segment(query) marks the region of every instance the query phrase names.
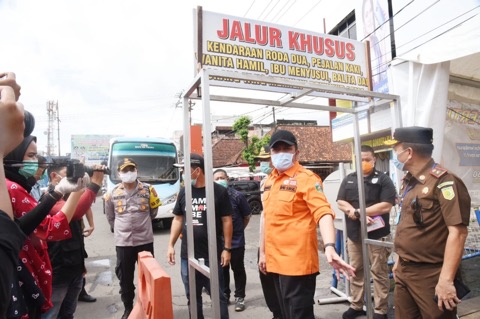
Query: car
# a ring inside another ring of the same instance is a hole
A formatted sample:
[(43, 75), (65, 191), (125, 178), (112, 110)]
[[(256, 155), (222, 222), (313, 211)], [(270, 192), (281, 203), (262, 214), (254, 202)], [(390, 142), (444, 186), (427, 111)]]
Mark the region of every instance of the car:
[(252, 212), (252, 214), (259, 214), (263, 209), (261, 198), (260, 182), (256, 180), (236, 180), (228, 182), (230, 186), (239, 191), (245, 196)]

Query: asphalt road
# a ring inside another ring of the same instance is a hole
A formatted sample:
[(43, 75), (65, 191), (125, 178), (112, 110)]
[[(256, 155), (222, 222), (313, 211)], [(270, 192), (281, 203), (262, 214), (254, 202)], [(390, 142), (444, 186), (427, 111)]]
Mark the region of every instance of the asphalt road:
[[(83, 319), (121, 318), (124, 309), (119, 294), (119, 283), (114, 272), (116, 259), (113, 237), (102, 209), (102, 202), (100, 196), (93, 206), (95, 225), (95, 230), (91, 236), (86, 239), (86, 247), (89, 257), (86, 262), (87, 272), (87, 292), (98, 299), (95, 303), (79, 302), (75, 318)], [(245, 262), (247, 274), (246, 305), (246, 310), (242, 312), (235, 312), (233, 304), (230, 307), (230, 318), (234, 319), (259, 318), (268, 319), (272, 317), (265, 304), (258, 276), (257, 260), (259, 215), (253, 215), (246, 231), (246, 247)], [(184, 288), (180, 276), (180, 265), (170, 266), (166, 259), (166, 252), (169, 235), (169, 230), (159, 229), (154, 230), (154, 238), (155, 258), (171, 277), (174, 318), (188, 319), (187, 301), (185, 297)], [(332, 275), (330, 266), (325, 262), (324, 255), (321, 253), (321, 273), (317, 278), (317, 291), (315, 300), (329, 298), (337, 299), (337, 295), (333, 294), (330, 289)], [(349, 306), (345, 301), (319, 305), (318, 302), (314, 307), (316, 317), (325, 319), (340, 318), (342, 314)], [(204, 313), (206, 318), (212, 318), (211, 304), (208, 296), (204, 294)], [(175, 255), (179, 256), (180, 250), (180, 242), (177, 242)], [(344, 292), (343, 283), (340, 283), (338, 289)], [(233, 286), (233, 275), (231, 281)]]

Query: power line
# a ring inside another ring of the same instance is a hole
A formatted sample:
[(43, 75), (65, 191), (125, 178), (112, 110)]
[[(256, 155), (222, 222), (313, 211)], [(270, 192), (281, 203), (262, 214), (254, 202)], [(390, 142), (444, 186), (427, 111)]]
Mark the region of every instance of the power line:
[(315, 7), (319, 5), (322, 1), (323, 0), (320, 0), (308, 10), (295, 24), (292, 25), (295, 26), (308, 15), (312, 12)]
[[(289, 4), (291, 0), (287, 0), (283, 6), (272, 19), (272, 22), (275, 22), (275, 20), (279, 14), (283, 11), (285, 7)], [(285, 11), (284, 12), (280, 17), (279, 19), (285, 14), (296, 1), (297, 0), (294, 0), (290, 5), (290, 7)], [(277, 20), (278, 22), (278, 19)]]
[(249, 12), (253, 6), (256, 1), (257, 0), (253, 0), (251, 4), (243, 16), (243, 17), (247, 17), (246, 16)]
[(260, 18), (270, 5), (273, 1), (274, 0), (270, 0), (270, 1), (260, 14), (257, 18), (257, 20), (260, 20)]
[(268, 16), (270, 15), (277, 6), (280, 1), (281, 0), (277, 0), (277, 1), (273, 7), (269, 10), (262, 20), (266, 21)]

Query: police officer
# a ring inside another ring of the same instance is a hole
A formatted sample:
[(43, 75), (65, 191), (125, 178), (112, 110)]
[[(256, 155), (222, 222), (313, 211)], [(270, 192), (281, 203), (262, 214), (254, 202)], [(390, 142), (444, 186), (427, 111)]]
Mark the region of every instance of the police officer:
[[(398, 258), (394, 266), (395, 286), (394, 298), (396, 318), (456, 318), (456, 308), (460, 300), (456, 295), (457, 291), (454, 281), (457, 277), (468, 231), (471, 201), (467, 189), (461, 179), (435, 162), (431, 156), (433, 149), (433, 129), (424, 127), (407, 127), (396, 129), (392, 140), (386, 141), (386, 145), (393, 145), (393, 163), (400, 170), (408, 171), (403, 180), (400, 192), (401, 213), (396, 232), (394, 244)], [(438, 302), (434, 301), (436, 295)]]
[(138, 253), (142, 251), (147, 251), (154, 254), (152, 220), (156, 215), (161, 202), (152, 186), (137, 179), (137, 165), (132, 159), (126, 158), (119, 162), (118, 167), (119, 176), (122, 182), (116, 185), (110, 192), (105, 195), (105, 211), (107, 219), (110, 225), (114, 230), (117, 260), (115, 271), (120, 283), (120, 293), (125, 309), (122, 319), (127, 319), (133, 308), (133, 301), (135, 294), (134, 277), (135, 265)]

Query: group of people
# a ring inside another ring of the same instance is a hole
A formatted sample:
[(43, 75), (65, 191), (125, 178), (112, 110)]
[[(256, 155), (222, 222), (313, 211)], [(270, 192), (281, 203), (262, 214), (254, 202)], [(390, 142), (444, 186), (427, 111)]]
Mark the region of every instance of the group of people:
[[(399, 203), (400, 215), (393, 244), (397, 257), (392, 270), (395, 282), (395, 318), (456, 318), (457, 306), (461, 301), (456, 289), (460, 271), (459, 267), (467, 234), (470, 212), (470, 196), (461, 179), (438, 164), (432, 159), (433, 143), (433, 130), (422, 127), (396, 128), (392, 139), (384, 142), (393, 148), (393, 163), (399, 171), (407, 171), (398, 194), (392, 181), (388, 175), (375, 169), (375, 149), (365, 145), (361, 147), (362, 167), (345, 177), (340, 186), (337, 198), (337, 206), (345, 215), (347, 228), (349, 265), (335, 251), (334, 213), (324, 194), (322, 180), (316, 175), (298, 163), (299, 150), (296, 137), (288, 130), (277, 130), (272, 134), (267, 153), (263, 148), (258, 157), (260, 169), (267, 175), (261, 183), (263, 208), (261, 218), (258, 263), (260, 278), (266, 303), (274, 318), (291, 319), (315, 319), (313, 308), (316, 280), (319, 269), (317, 227), (324, 242), (326, 260), (335, 270), (338, 278), (342, 276), (351, 281), (351, 306), (343, 313), (342, 318), (351, 319), (365, 315), (365, 293), (363, 255), (361, 219), (367, 224), (368, 238), (383, 242), (393, 242), (390, 227), (390, 212), (395, 204)], [(248, 223), (248, 213), (242, 213), (241, 205), (226, 187), (227, 173), (218, 169), (214, 174), (214, 180), (220, 185), (214, 185), (217, 238), (217, 264), (224, 269), (219, 272), (221, 319), (228, 318), (229, 287), (228, 266), (232, 262), (236, 287), (235, 296), (244, 306), (235, 310), (244, 309), (246, 277), (243, 264), (245, 236), (241, 234), (240, 249), (236, 246), (235, 234), (241, 232)], [(192, 207), (195, 259), (204, 258), (207, 266), (214, 261), (209, 261), (206, 216), (205, 174), (203, 156), (191, 154)], [(368, 244), (368, 253), (374, 289), (373, 319), (388, 318), (390, 282), (388, 260), (392, 250), (388, 245)], [(175, 242), (182, 238), (181, 257), (181, 273), (187, 297), (190, 303), (186, 222), (186, 205), (185, 190), (181, 189), (175, 206), (167, 257), (170, 264), (175, 264)], [(210, 281), (196, 270), (197, 318), (203, 318), (201, 288), (210, 289)], [(361, 213), (357, 174), (362, 174), (365, 193), (365, 211)], [(235, 268), (239, 269), (237, 260), (241, 260), (240, 275), (235, 274)]]
[[(314, 319), (314, 297), (319, 266), (317, 228), (324, 242), (326, 260), (335, 269), (337, 276), (351, 280), (351, 305), (342, 317), (348, 319), (364, 315), (365, 288), (361, 236), (361, 219), (369, 225), (378, 225), (368, 232), (368, 238), (380, 241), (391, 241), (389, 214), (394, 202), (399, 199), (400, 215), (394, 239), (394, 247), (397, 257), (393, 267), (395, 314), (397, 318), (456, 318), (456, 306), (461, 302), (455, 283), (459, 282), (459, 267), (467, 234), (470, 214), (470, 197), (462, 180), (432, 160), (433, 132), (431, 128), (408, 127), (396, 129), (392, 139), (385, 142), (393, 148), (393, 162), (400, 171), (407, 171), (398, 194), (388, 176), (376, 170), (374, 149), (366, 146), (361, 147), (362, 168), (343, 179), (337, 198), (338, 208), (345, 214), (348, 240), (349, 265), (337, 254), (335, 242), (334, 213), (324, 193), (322, 179), (299, 163), (299, 147), (296, 137), (288, 130), (277, 130), (272, 134), (268, 152), (259, 153), (260, 169), (268, 175), (262, 182), (263, 193), (258, 264), (262, 286), (267, 304), (275, 319)], [(0, 318), (73, 318), (78, 298), (84, 285), (85, 257), (81, 219), (88, 212), (103, 181), (105, 166), (94, 167), (93, 175), (74, 178), (67, 176), (66, 163), (50, 163), (47, 167), (50, 188), (37, 199), (31, 195), (32, 188), (41, 175), (33, 131), (34, 119), (18, 101), (20, 90), (13, 73), (0, 73), (0, 204)], [(194, 252), (195, 259), (203, 258), (206, 266), (217, 263), (220, 292), (221, 318), (227, 319), (230, 294), (229, 266), (233, 269), (235, 284), (235, 311), (245, 310), (245, 289), (247, 280), (244, 266), (245, 246), (244, 228), (248, 225), (251, 212), (243, 195), (228, 186), (228, 174), (221, 169), (214, 172), (214, 204), (207, 204), (204, 158), (192, 153), (190, 160), (192, 203), (187, 203), (184, 187), (177, 196), (167, 255), (169, 264), (176, 264), (174, 244), (181, 238), (180, 267), (186, 295), (190, 303), (186, 218), (187, 204), (192, 205)], [(148, 251), (154, 254), (152, 220), (161, 202), (153, 187), (137, 179), (137, 163), (126, 157), (117, 167), (121, 181), (105, 197), (105, 213), (114, 233), (117, 257), (116, 274), (120, 281), (120, 295), (125, 308), (122, 318), (127, 319), (132, 310), (135, 293), (134, 272), (138, 251)], [(387, 318), (389, 283), (387, 260), (391, 250), (383, 245), (369, 245), (368, 249), (374, 285), (374, 318)], [(217, 245), (216, 260), (209, 260), (207, 208), (214, 205)], [(210, 291), (210, 279), (195, 271), (197, 319), (203, 318), (201, 290)], [(363, 175), (365, 194), (365, 211), (360, 211), (357, 173)]]
[[(18, 102), (20, 95), (20, 88), (13, 73), (0, 73), (0, 105), (1, 117), (0, 160), (2, 164), (0, 168), (1, 228), (0, 242), (2, 258), (1, 273), (0, 318), (73, 318), (80, 293), (84, 287), (85, 255), (82, 230), (79, 224), (82, 218), (90, 208), (103, 181), (103, 167), (94, 167), (94, 172), (91, 177), (87, 174), (75, 178), (66, 176), (67, 163), (40, 163), (37, 154), (36, 137), (31, 135), (34, 129), (35, 121), (33, 115), (23, 109), (23, 105)], [(32, 190), (44, 174), (45, 168), (49, 179), (49, 188), (44, 193)]]

